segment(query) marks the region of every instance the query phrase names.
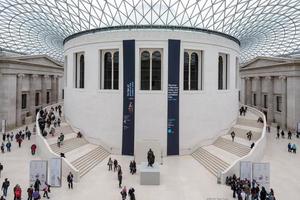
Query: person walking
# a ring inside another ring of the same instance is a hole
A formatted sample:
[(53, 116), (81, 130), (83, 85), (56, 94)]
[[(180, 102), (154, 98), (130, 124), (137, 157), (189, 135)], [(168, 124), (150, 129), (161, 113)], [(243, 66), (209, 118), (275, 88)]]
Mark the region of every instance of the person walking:
[(41, 183), (39, 179), (37, 178), (34, 184), (34, 189), (39, 191), (40, 189)]
[(231, 132), (232, 142), (234, 142), (235, 134), (235, 132), (233, 131)]
[(4, 143), (2, 141), (1, 148), (1, 152), (4, 153), (5, 152)]
[(34, 200), (39, 200), (40, 199), (40, 195), (38, 190), (35, 190), (32, 195), (33, 199)]
[(260, 193), (260, 200), (266, 200), (267, 194), (267, 193), (264, 187), (262, 187), (262, 189)]
[(122, 200), (126, 200), (127, 195), (127, 191), (126, 186), (124, 186), (120, 193), (122, 198)]
[(3, 192), (3, 196), (7, 197), (5, 196), (7, 196), (7, 192), (8, 188), (10, 185), (10, 183), (6, 177), (4, 181), (2, 184), (2, 188), (1, 188)]
[(112, 168), (113, 162), (111, 158), (112, 157), (110, 157), (107, 164), (109, 167), (109, 169), (107, 170), (112, 171)]
[(118, 167), (118, 174), (119, 188), (123, 187), (122, 186), (122, 170), (120, 164)]
[(0, 162), (0, 177), (1, 179), (1, 174), (3, 170), (3, 166)]
[(277, 126), (277, 134), (279, 134), (280, 130), (280, 126), (278, 124)]
[(48, 194), (50, 191), (50, 184), (49, 186), (47, 182), (45, 182), (45, 187), (43, 189), (43, 193), (44, 191), (43, 196), (44, 198), (45, 196), (48, 200), (50, 198)]
[(21, 136), (19, 136), (17, 140), (19, 148), (21, 148), (22, 140)]
[(22, 195), (22, 191), (21, 187), (17, 184), (14, 188), (14, 200), (21, 200)]
[(8, 142), (6, 144), (7, 151), (10, 152), (11, 150), (11, 143), (8, 139)]
[(291, 139), (292, 135), (291, 131), (289, 129), (288, 134), (288, 139)]
[(130, 188), (128, 191), (128, 193), (130, 200), (135, 200), (135, 193), (134, 195), (135, 189), (134, 188)]
[(296, 154), (297, 147), (295, 143), (291, 146), (293, 147), (291, 148), (294, 154), (295, 153)]
[(31, 154), (34, 155), (35, 155), (36, 149), (37, 148), (36, 144), (32, 144), (31, 147)]
[(68, 187), (69, 189), (73, 189), (73, 173), (72, 175), (71, 171), (67, 177)]
[(118, 167), (118, 162), (115, 158), (113, 162), (114, 166), (114, 172), (117, 171)]
[(27, 194), (28, 196), (27, 200), (32, 200), (33, 196), (33, 187), (31, 184), (30, 186), (27, 190)]

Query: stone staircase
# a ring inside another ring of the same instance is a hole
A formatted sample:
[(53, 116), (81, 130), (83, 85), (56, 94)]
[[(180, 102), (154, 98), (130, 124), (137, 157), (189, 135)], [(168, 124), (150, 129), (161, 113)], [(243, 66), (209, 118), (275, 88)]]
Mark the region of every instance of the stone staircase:
[[(261, 123), (257, 123), (258, 116), (255, 115), (249, 111), (248, 110), (246, 116), (239, 116), (235, 125), (229, 130), (227, 134), (219, 137), (210, 145), (204, 146), (199, 148), (191, 154), (195, 159), (214, 175), (217, 176), (219, 172), (223, 172), (236, 160), (246, 155), (251, 151), (250, 144), (258, 140), (261, 136), (263, 124)], [(245, 134), (251, 130), (252, 134), (252, 138), (250, 142)], [(233, 143), (230, 134), (233, 130), (235, 133), (235, 139)]]
[[(80, 138), (77, 138), (77, 134), (72, 128), (64, 119), (62, 116), (62, 122), (60, 127), (56, 127), (54, 137), (50, 135), (46, 138), (49, 145), (52, 150), (60, 156), (60, 153), (64, 153), (68, 161), (78, 170), (81, 177), (85, 175), (97, 165), (102, 161), (109, 156), (109, 152), (106, 151), (103, 147), (89, 143), (84, 137)], [(57, 139), (61, 133), (63, 133), (65, 137), (63, 144), (59, 148), (57, 145)], [(50, 129), (45, 129), (49, 132)]]

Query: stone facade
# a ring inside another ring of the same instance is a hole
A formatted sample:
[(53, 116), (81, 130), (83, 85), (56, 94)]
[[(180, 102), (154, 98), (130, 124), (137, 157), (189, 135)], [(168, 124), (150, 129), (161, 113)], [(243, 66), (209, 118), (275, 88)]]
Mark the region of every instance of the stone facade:
[(294, 130), (296, 129), (297, 125), (300, 121), (300, 59), (279, 58), (259, 57), (243, 65), (240, 70), (241, 82), (241, 102), (254, 107), (264, 112), (267, 118), (269, 124), (276, 122), (282, 127)]
[(4, 55), (0, 57), (0, 130), (2, 127), (2, 120), (6, 120), (6, 128), (9, 129), (31, 122), (35, 119), (36, 112), (42, 107), (56, 103), (62, 99), (62, 88), (63, 68), (61, 64), (46, 56), (10, 56)]

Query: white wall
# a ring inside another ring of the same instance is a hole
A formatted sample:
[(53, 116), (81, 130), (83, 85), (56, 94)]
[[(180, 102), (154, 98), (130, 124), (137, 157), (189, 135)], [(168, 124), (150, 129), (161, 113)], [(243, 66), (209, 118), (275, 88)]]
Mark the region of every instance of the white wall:
[[(123, 95), (123, 63), (122, 41), (129, 39), (136, 39), (135, 79), (136, 84), (135, 125), (135, 140), (152, 139), (159, 140), (165, 154), (167, 146), (167, 94), (168, 72), (168, 39), (181, 39), (180, 79), (183, 80), (183, 57), (184, 49), (203, 50), (203, 91), (183, 91), (183, 82), (180, 83), (180, 150), (181, 154), (201, 141), (213, 137), (224, 129), (228, 128), (230, 124), (236, 117), (238, 106), (238, 91), (235, 87), (236, 64), (235, 60), (239, 55), (239, 47), (235, 42), (220, 36), (203, 33), (172, 31), (140, 31), (124, 31), (106, 32), (84, 35), (69, 41), (65, 44), (65, 55), (67, 55), (67, 86), (65, 90), (65, 114), (70, 123), (84, 132), (89, 137), (99, 139), (99, 143), (105, 143), (115, 153), (121, 153), (122, 137)], [(139, 57), (140, 48), (158, 48), (163, 50), (162, 61), (162, 91), (139, 91), (140, 72), (140, 64)], [(119, 49), (119, 67), (120, 71), (119, 90), (115, 91), (99, 90), (99, 82), (100, 68), (99, 53), (100, 49)], [(218, 78), (218, 53), (229, 53), (230, 75), (228, 90), (217, 90)], [(74, 89), (74, 56), (75, 52), (85, 52), (85, 89)]]

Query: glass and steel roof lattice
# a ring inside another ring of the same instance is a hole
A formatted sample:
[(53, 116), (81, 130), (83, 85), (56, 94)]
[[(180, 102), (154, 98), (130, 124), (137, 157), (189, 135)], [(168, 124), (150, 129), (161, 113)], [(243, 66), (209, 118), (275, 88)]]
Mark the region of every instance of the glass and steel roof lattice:
[(68, 36), (78, 32), (98, 28), (106, 28), (118, 26), (171, 26), (207, 29), (225, 33), (235, 37), (241, 41), (241, 53), (242, 63), (257, 56), (271, 56), (300, 53), (300, 0), (0, 0), (0, 48), (30, 54), (46, 54), (55, 59), (62, 61), (63, 53), (63, 40)]

